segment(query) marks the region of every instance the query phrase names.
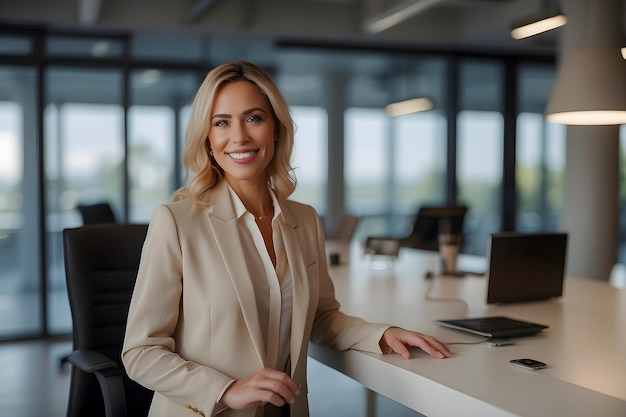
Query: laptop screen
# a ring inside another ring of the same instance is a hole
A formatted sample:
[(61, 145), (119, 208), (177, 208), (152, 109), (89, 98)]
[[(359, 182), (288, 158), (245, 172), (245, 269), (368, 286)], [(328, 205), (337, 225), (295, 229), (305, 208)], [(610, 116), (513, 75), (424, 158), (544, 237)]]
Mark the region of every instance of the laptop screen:
[(567, 233), (553, 233), (531, 234), (509, 232), (490, 235), (488, 248), (489, 264), (487, 275), (488, 280), (487, 303), (505, 303), (543, 300), (562, 295), (566, 261), (567, 239)]

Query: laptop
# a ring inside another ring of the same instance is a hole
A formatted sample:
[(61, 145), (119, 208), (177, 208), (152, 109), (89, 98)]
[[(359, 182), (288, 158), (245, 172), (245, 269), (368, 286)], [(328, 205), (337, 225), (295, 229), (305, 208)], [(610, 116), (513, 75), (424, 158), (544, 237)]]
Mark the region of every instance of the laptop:
[(486, 300), (487, 304), (522, 302), (545, 300), (562, 296), (566, 262), (567, 241), (568, 235), (564, 233), (521, 233), (507, 232), (490, 235), (488, 246), (488, 269), (486, 275), (488, 281)]
[(468, 332), (491, 338), (508, 338), (528, 336), (533, 335), (547, 328), (547, 325), (520, 320), (504, 316), (494, 316), (490, 317), (484, 317), (450, 320), (437, 320), (436, 323), (442, 326), (454, 329)]

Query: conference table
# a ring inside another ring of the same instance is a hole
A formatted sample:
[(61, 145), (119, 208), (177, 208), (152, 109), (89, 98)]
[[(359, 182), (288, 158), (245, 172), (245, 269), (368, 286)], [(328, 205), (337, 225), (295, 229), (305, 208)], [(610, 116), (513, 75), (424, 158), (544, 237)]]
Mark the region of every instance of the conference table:
[[(356, 380), (373, 393), (383, 395), (427, 416), (619, 416), (626, 417), (626, 289), (613, 288), (606, 282), (568, 276), (565, 280), (563, 296), (549, 300), (498, 305), (486, 304), (486, 277), (470, 273), (462, 277), (442, 275), (438, 253), (402, 248), (395, 262), (386, 266), (364, 252), (359, 244), (328, 242), (327, 252), (339, 254), (340, 264), (328, 267), (342, 311), (375, 322), (389, 323), (432, 335), (449, 344), (455, 357), (441, 360), (433, 358), (418, 349), (411, 349), (411, 359), (405, 359), (396, 354), (381, 355), (351, 350), (342, 352), (311, 344), (309, 356)], [(484, 344), (484, 337), (436, 325), (435, 320), (499, 315), (545, 324), (550, 327), (536, 335), (514, 339), (514, 345), (495, 347)], [(459, 270), (484, 272), (486, 267), (484, 258), (460, 255)], [(513, 366), (508, 361), (519, 358), (531, 358), (547, 363), (547, 368), (532, 371)]]

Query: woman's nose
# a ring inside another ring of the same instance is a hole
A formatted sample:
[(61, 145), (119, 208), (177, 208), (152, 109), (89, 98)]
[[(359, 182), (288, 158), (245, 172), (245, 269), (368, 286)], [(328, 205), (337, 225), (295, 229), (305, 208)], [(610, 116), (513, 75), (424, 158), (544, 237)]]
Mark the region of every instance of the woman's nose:
[(231, 132), (232, 132), (233, 142), (235, 143), (239, 143), (239, 144), (247, 142), (249, 138), (245, 124), (246, 123), (234, 123)]

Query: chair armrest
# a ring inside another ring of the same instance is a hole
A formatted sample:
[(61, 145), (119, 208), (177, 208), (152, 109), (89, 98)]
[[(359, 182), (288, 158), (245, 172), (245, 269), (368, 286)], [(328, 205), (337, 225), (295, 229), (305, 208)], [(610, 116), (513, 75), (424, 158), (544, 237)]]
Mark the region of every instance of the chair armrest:
[(92, 350), (86, 349), (80, 349), (75, 351), (68, 357), (68, 361), (74, 366), (83, 371), (95, 375), (100, 385), (104, 401), (106, 417), (126, 417), (126, 404), (123, 380), (123, 369), (116, 363), (104, 355)]
[(106, 370), (110, 370), (114, 372), (107, 372), (107, 374), (114, 374), (116, 368), (121, 375), (122, 371), (116, 363), (101, 353), (88, 349), (80, 349), (71, 353), (68, 358), (69, 362), (83, 371), (89, 373), (101, 372)]

